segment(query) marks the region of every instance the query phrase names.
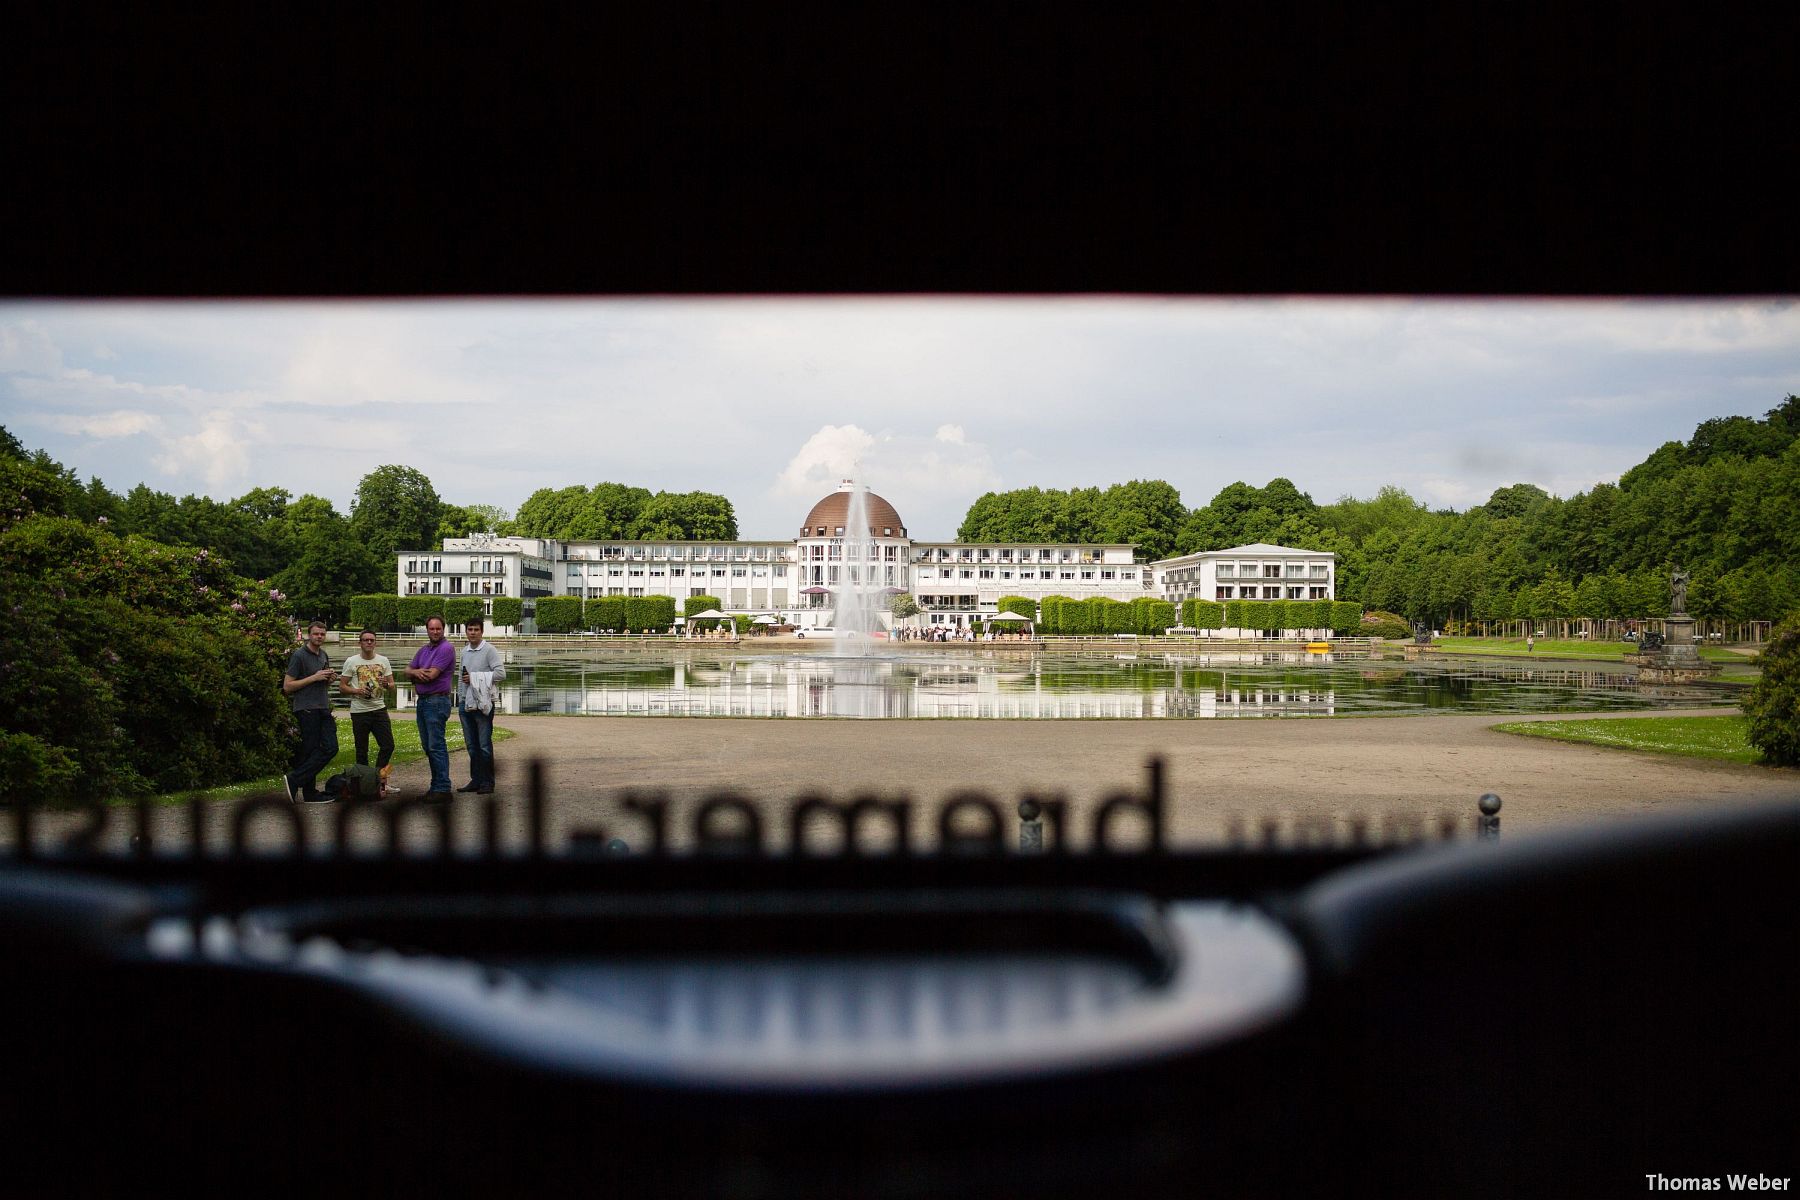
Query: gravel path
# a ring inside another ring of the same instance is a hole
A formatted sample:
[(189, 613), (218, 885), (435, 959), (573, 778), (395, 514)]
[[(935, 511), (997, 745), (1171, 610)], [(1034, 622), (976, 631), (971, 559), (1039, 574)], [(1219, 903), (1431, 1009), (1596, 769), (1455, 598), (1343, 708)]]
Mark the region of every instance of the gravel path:
[[(927, 845), (936, 805), (959, 791), (981, 790), (1001, 802), (1006, 813), (1029, 791), (1068, 798), (1079, 845), (1088, 809), (1113, 791), (1142, 789), (1147, 759), (1158, 754), (1166, 761), (1167, 832), (1174, 845), (1225, 841), (1237, 822), (1254, 831), (1270, 818), (1344, 830), (1358, 820), (1378, 832), (1389, 824), (1423, 820), (1434, 827), (1443, 813), (1472, 823), (1477, 796), (1491, 790), (1503, 797), (1502, 827), (1508, 833), (1680, 807), (1800, 799), (1800, 771), (1576, 745), (1499, 733), (1492, 726), (1524, 717), (1489, 714), (1378, 718), (1119, 721), (894, 721), (506, 716), (498, 722), (517, 734), (496, 747), (505, 836), (522, 838), (525, 764), (536, 757), (547, 764), (552, 802), (548, 834), (557, 845), (575, 829), (623, 836), (635, 849), (646, 845), (645, 823), (618, 802), (624, 789), (659, 789), (669, 794), (673, 845), (685, 844), (694, 807), (710, 793), (728, 789), (756, 799), (777, 846), (785, 841), (786, 813), (804, 792), (846, 799), (863, 792), (910, 796), (915, 802), (914, 844)], [(187, 840), (190, 816), (184, 807), (158, 810), (155, 835), (165, 843)], [(429, 767), (419, 761), (397, 768), (394, 776), (410, 798), (428, 787)], [(314, 842), (330, 840), (334, 805), (302, 812)], [(221, 847), (229, 840), (230, 804), (217, 804), (208, 812), (209, 840)], [(280, 821), (266, 817), (252, 827), (251, 843), (271, 847), (287, 840)], [(467, 845), (475, 844), (479, 806), (461, 801), (456, 820)], [(70, 814), (42, 814), (38, 822), (45, 838), (64, 836), (75, 820)], [(107, 845), (123, 846), (132, 814), (117, 809)], [(467, 776), (465, 756), (455, 754), (451, 773), (459, 785)], [(421, 819), (407, 839), (423, 848), (430, 840)], [(379, 823), (369, 820), (358, 841), (374, 840)], [(12, 841), (10, 822), (0, 822), (0, 843)]]

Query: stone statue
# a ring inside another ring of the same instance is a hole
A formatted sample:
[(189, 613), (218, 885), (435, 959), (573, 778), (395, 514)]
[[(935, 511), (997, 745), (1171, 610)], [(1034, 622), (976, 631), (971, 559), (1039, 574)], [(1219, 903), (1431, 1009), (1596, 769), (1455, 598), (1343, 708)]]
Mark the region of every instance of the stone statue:
[(1672, 597), (1671, 604), (1671, 616), (1685, 616), (1686, 606), (1687, 585), (1691, 575), (1677, 567), (1672, 571), (1671, 582)]

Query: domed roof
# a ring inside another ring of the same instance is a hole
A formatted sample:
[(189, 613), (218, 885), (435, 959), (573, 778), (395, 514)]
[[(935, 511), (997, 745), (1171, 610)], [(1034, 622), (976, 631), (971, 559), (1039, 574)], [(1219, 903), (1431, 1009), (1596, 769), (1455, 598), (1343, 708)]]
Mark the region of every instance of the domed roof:
[[(837, 531), (846, 525), (853, 485), (847, 480), (838, 491), (824, 497), (812, 507), (801, 530), (801, 537), (837, 536)], [(865, 498), (870, 537), (905, 537), (906, 533), (899, 514), (887, 500), (870, 491)]]

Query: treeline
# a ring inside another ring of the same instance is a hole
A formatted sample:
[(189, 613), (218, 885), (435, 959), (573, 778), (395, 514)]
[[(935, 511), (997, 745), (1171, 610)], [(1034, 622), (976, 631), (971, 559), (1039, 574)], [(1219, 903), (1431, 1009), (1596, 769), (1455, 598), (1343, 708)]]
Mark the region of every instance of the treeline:
[(590, 487), (539, 488), (522, 504), (517, 515), (500, 530), (508, 535), (566, 540), (735, 540), (739, 534), (733, 506), (724, 496), (705, 492), (657, 492), (617, 483), (602, 482)]
[(437, 548), (443, 540), (483, 532), (531, 537), (585, 538), (636, 537), (676, 540), (733, 539), (738, 534), (730, 501), (709, 493), (660, 493), (613, 483), (536, 491), (514, 519), (498, 506), (445, 502), (424, 472), (401, 465), (378, 465), (359, 481), (349, 514), (339, 513), (327, 498), (275, 488), (255, 488), (228, 502), (190, 494), (179, 498), (141, 484), (120, 495), (94, 477), (85, 484), (42, 451), (28, 452), (14, 436), (0, 428), (0, 498), (15, 496), (14, 511), (50, 512), (104, 528), (119, 536), (140, 536), (166, 545), (205, 547), (237, 573), (282, 592), (286, 611), (299, 619), (358, 624), (351, 615), (353, 597), (395, 590), (395, 551)]
[(957, 535), (965, 540), (1135, 542), (1146, 559), (1259, 542), (1333, 552), (1338, 556), (1337, 597), (1442, 627), (1453, 621), (1666, 616), (1670, 567), (1689, 570), (1688, 613), (1712, 620), (1774, 619), (1800, 606), (1800, 398), (1791, 395), (1763, 418), (1727, 417), (1703, 422), (1688, 442), (1667, 442), (1614, 484), (1603, 484), (1564, 500), (1526, 482), (1501, 488), (1467, 512), (1433, 511), (1398, 488), (1386, 487), (1369, 500), (1346, 498), (1322, 506), (1281, 477), (1260, 488), (1236, 481), (1202, 507), (1188, 511), (1171, 485), (1155, 480), (1065, 492), (1032, 488), (984, 495), (971, 507)]

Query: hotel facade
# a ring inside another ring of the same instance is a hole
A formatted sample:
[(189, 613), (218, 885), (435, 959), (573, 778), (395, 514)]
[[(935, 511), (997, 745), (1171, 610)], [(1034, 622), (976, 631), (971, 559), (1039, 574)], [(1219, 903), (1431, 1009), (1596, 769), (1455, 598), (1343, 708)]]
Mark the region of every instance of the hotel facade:
[(654, 540), (567, 541), (482, 535), (446, 540), (438, 550), (402, 550), (396, 556), (398, 594), (520, 598), (526, 601), (526, 632), (531, 632), (532, 601), (543, 597), (671, 596), (679, 613), (686, 598), (713, 595), (727, 612), (769, 616), (804, 627), (830, 625), (836, 596), (848, 588), (912, 594), (923, 611), (910, 624), (963, 626), (994, 616), (1002, 596), (1134, 599), (1147, 596), (1179, 602), (1186, 599), (1335, 599), (1335, 555), (1262, 544), (1196, 553), (1150, 563), (1137, 562), (1133, 544), (1076, 544), (1005, 541), (986, 543), (914, 541), (894, 506), (878, 495), (865, 493), (866, 530), (846, 529), (853, 485), (847, 481), (812, 507), (794, 539), (785, 540), (686, 541)]

